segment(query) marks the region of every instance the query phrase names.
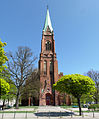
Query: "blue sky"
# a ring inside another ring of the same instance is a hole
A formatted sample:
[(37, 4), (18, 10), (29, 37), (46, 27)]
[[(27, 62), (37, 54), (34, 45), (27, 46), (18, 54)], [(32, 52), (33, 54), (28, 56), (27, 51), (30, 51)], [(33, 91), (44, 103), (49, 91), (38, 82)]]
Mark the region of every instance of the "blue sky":
[[(39, 60), (39, 56), (41, 48), (42, 31), (44, 24), (46, 13), (46, 7), (48, 3), (49, 7), (49, 8), (52, 24), (54, 31), (56, 50), (58, 62), (58, 67), (59, 71), (64, 73), (65, 74), (79, 73), (82, 74), (93, 68), (95, 70), (99, 70), (99, 0), (0, 0), (0, 38), (1, 38), (3, 42), (7, 42), (7, 47), (6, 45), (5, 50), (6, 52), (10, 51), (14, 52), (16, 51), (18, 46), (29, 46), (38, 58)], [(36, 63), (36, 68), (38, 64), (39, 63)]]

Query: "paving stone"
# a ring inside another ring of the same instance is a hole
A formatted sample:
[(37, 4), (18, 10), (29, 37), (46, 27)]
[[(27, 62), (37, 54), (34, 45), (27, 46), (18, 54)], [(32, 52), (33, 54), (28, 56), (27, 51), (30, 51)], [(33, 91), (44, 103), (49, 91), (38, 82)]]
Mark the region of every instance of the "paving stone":
[[(5, 114), (0, 113), (0, 119), (95, 119), (99, 119), (99, 113), (94, 112), (96, 113), (94, 113), (94, 118), (93, 118), (93, 114), (92, 112), (88, 113), (84, 113), (84, 116), (78, 116), (78, 113), (77, 112), (73, 112), (73, 111), (71, 113), (70, 109), (66, 109), (64, 109), (58, 106), (40, 106), (39, 108), (38, 106), (38, 110), (37, 108), (35, 113), (14, 113), (16, 114), (12, 113), (3, 113)], [(32, 108), (27, 108), (23, 109), (19, 109), (18, 111), (31, 111), (35, 109)], [(14, 112), (13, 108), (12, 110), (11, 109), (7, 111), (12, 111), (13, 110)], [(71, 107), (71, 109), (72, 111), (73, 109)]]

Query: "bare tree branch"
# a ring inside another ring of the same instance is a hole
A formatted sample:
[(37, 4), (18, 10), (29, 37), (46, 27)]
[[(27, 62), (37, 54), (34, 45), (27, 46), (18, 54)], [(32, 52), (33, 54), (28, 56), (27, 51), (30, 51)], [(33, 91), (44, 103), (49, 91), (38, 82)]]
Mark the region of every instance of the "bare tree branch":
[(19, 49), (14, 53), (16, 54), (12, 54), (11, 52), (8, 53), (8, 57), (10, 60), (6, 63), (8, 64), (8, 68), (12, 77), (13, 80), (17, 88), (17, 95), (16, 104), (16, 108), (18, 108), (18, 103), (19, 97), (21, 94), (22, 87), (27, 79), (32, 73), (34, 68), (34, 66), (36, 59), (37, 59), (31, 51), (31, 49), (27, 47), (21, 47), (23, 46), (17, 48)]
[(95, 81), (95, 86), (97, 90), (96, 91), (93, 97), (96, 103), (96, 105), (99, 101), (99, 71), (94, 71), (93, 69), (89, 71), (88, 70), (87, 75)]

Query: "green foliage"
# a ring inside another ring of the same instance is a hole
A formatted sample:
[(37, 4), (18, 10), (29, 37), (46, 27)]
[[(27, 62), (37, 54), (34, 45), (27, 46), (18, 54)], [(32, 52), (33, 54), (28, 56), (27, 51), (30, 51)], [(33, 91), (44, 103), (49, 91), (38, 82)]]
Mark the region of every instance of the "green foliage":
[(7, 69), (1, 72), (0, 73), (0, 78), (1, 78), (7, 81), (10, 79), (10, 74), (8, 70)]
[(2, 43), (0, 39), (0, 72), (2, 72), (6, 67), (6, 65), (4, 65), (5, 63), (8, 59), (5, 54), (6, 54), (3, 47), (7, 44), (6, 43)]
[(61, 76), (61, 80), (60, 78), (56, 83), (55, 85), (54, 83), (54, 88), (59, 91), (61, 92), (65, 92), (69, 94), (71, 94), (76, 98), (80, 97), (84, 94), (89, 94), (91, 91), (91, 93), (95, 92), (95, 84), (92, 79), (87, 76), (85, 76), (78, 74), (72, 74), (70, 75), (66, 75), (62, 77)]
[(16, 97), (17, 88), (16, 87), (14, 84), (14, 83), (10, 78), (7, 82), (9, 83), (10, 87), (9, 92), (1, 97), (2, 99), (6, 99), (11, 100), (15, 97)]
[(83, 114), (81, 112), (81, 103), (80, 101), (82, 96), (84, 95), (88, 95), (92, 94), (91, 95), (96, 91), (95, 87), (95, 83), (94, 82), (90, 77), (78, 74), (72, 74), (70, 75), (66, 75), (62, 77), (60, 77), (62, 78), (58, 80), (53, 86), (55, 89), (61, 92), (65, 92), (69, 94), (72, 94), (76, 99), (77, 97), (77, 100), (79, 108), (79, 115)]
[(88, 94), (83, 94), (81, 98), (81, 103), (84, 104), (91, 102), (93, 102), (94, 101), (93, 96), (94, 95)]
[(99, 104), (92, 104), (88, 106), (88, 109), (95, 109), (93, 110), (99, 109)]
[(8, 94), (9, 90), (10, 90), (10, 86), (5, 80), (0, 78), (0, 89), (1, 89), (0, 93), (1, 97), (3, 95)]
[(7, 70), (3, 70), (5, 71), (0, 72), (0, 78), (5, 80), (10, 86), (9, 92), (2, 95), (1, 98), (4, 99), (12, 100), (15, 96), (16, 94), (16, 87), (13, 81), (11, 80), (9, 71)]
[(9, 60), (8, 59), (5, 52), (3, 47), (7, 44), (6, 43), (2, 43), (0, 39), (0, 98), (4, 99), (8, 99), (6, 98), (11, 97), (9, 98), (13, 97), (13, 91), (15, 94), (16, 88), (14, 84), (14, 83), (11, 82), (10, 75), (8, 71), (7, 69), (6, 71), (7, 66), (3, 64), (7, 63), (5, 62)]

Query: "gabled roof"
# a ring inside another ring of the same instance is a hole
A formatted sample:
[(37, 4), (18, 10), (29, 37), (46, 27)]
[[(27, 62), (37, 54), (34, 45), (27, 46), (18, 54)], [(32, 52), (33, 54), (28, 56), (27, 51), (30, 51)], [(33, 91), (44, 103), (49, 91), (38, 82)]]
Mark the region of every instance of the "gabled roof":
[(49, 10), (47, 7), (47, 13), (44, 26), (43, 31), (45, 32), (47, 28), (48, 26), (51, 32), (53, 31), (53, 30), (50, 17)]

